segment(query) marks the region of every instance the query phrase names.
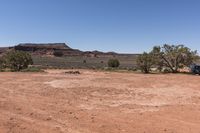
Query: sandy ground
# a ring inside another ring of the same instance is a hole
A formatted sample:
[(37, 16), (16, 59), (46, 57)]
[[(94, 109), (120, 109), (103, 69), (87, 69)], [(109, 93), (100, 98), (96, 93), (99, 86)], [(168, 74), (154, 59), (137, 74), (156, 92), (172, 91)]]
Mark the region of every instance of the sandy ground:
[(75, 75), (65, 74), (63, 70), (48, 70), (48, 73), (0, 73), (0, 133), (200, 133), (200, 76), (191, 75), (171, 74), (162, 75), (158, 74), (152, 74), (148, 75), (129, 73), (103, 72), (98, 72), (90, 70), (81, 70), (81, 75)]

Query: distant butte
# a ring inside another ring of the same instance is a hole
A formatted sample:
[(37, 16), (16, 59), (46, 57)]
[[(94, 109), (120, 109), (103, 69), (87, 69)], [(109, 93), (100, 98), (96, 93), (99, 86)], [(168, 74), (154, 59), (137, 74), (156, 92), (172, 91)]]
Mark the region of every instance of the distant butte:
[(63, 56), (84, 56), (91, 57), (104, 56), (108, 56), (112, 57), (119, 54), (112, 52), (107, 52), (107, 53), (99, 51), (81, 51), (77, 49), (74, 49), (70, 47), (65, 43), (21, 43), (13, 47), (0, 48), (0, 54), (1, 54), (7, 51), (12, 49), (17, 50), (29, 52), (34, 55), (53, 55), (53, 53), (58, 51), (63, 53)]

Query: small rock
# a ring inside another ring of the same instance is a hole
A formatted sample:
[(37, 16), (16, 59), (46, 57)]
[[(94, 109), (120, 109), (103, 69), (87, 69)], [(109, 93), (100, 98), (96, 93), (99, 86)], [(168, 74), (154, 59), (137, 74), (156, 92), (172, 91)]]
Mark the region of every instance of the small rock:
[(45, 120), (49, 120), (47, 121), (52, 120), (52, 116), (50, 116)]
[(31, 117), (33, 114), (34, 113), (30, 113)]
[(11, 116), (10, 120), (14, 120), (13, 116), (12, 118)]

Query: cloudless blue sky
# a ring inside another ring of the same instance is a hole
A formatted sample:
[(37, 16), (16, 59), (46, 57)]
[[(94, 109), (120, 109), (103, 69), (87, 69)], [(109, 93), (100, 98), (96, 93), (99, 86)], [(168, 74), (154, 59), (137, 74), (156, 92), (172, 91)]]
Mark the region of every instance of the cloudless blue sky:
[(70, 47), (85, 50), (90, 50), (113, 51), (125, 53), (139, 53), (150, 49), (154, 45), (158, 45), (166, 43), (175, 44), (184, 44), (193, 49), (200, 50), (200, 0), (0, 0), (0, 46), (15, 45), (19, 43), (31, 42), (36, 43), (43, 42), (41, 43), (52, 42), (64, 42), (68, 43)]

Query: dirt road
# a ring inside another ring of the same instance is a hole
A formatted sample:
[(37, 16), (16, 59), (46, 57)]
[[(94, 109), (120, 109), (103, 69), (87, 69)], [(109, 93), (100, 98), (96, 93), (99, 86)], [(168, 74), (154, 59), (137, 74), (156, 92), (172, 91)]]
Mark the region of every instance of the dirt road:
[(63, 70), (50, 70), (46, 73), (0, 73), (0, 133), (200, 133), (200, 77), (191, 75), (171, 74), (162, 75), (156, 74), (146, 75), (142, 74), (107, 72), (99, 72), (88, 70), (82, 70), (80, 75), (65, 74)]

